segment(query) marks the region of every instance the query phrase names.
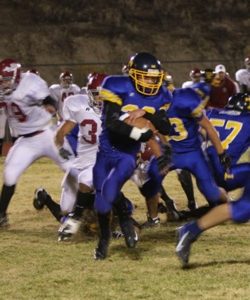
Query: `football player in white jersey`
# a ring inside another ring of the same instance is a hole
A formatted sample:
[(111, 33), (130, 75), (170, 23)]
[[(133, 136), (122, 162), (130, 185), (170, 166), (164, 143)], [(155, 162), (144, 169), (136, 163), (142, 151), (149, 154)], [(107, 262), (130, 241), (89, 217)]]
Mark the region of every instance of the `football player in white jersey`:
[(3, 143), (5, 135), (5, 130), (7, 118), (6, 112), (5, 105), (3, 102), (2, 103), (0, 98), (0, 154), (1, 156), (2, 152)]
[[(63, 111), (63, 107), (65, 99), (69, 96), (79, 94), (81, 90), (79, 86), (73, 83), (73, 74), (68, 71), (65, 71), (60, 74), (59, 79), (60, 84), (54, 84), (49, 87), (51, 97), (57, 101), (58, 110), (57, 111), (57, 125), (54, 129), (58, 129), (58, 127), (57, 126), (61, 126), (64, 119)], [(69, 159), (73, 159), (76, 154), (76, 142), (75, 144), (77, 133), (78, 135), (78, 126), (72, 129), (72, 130), (64, 139), (64, 147), (68, 154), (67, 155), (71, 158)]]
[(53, 98), (57, 101), (58, 105), (58, 112), (57, 110), (59, 122), (60, 121), (64, 120), (63, 112), (63, 108), (64, 100), (68, 97), (72, 95), (75, 95), (80, 93), (80, 87), (77, 85), (73, 83), (73, 74), (68, 71), (64, 71), (66, 72), (61, 73), (59, 77), (60, 84), (52, 84), (49, 88), (52, 99)]
[(65, 175), (62, 184), (62, 189), (60, 205), (56, 207), (55, 203), (44, 189), (38, 189), (35, 193), (34, 205), (37, 209), (41, 209), (45, 205), (49, 208), (53, 215), (59, 220), (63, 215), (67, 215), (74, 210), (73, 215), (65, 220), (59, 230), (59, 241), (69, 239), (72, 235), (76, 233), (79, 228), (80, 224), (79, 220), (82, 215), (84, 209), (92, 209), (94, 202), (94, 194), (92, 169), (95, 163), (98, 144), (99, 135), (101, 128), (101, 110), (102, 104), (99, 100), (99, 88), (106, 74), (94, 73), (87, 79), (89, 80), (86, 88), (87, 94), (70, 95), (64, 103), (63, 109), (64, 121), (56, 134), (55, 141), (58, 147), (63, 147), (64, 142), (64, 138), (78, 123), (79, 127), (77, 150), (77, 156), (68, 170)]
[(235, 74), (236, 81), (237, 81), (240, 87), (240, 91), (244, 93), (250, 92), (250, 57), (246, 57), (244, 61), (246, 69), (239, 69)]
[(67, 160), (62, 158), (54, 142), (54, 133), (50, 128), (50, 123), (52, 116), (56, 110), (55, 101), (51, 98), (47, 84), (41, 77), (29, 72), (21, 73), (21, 65), (12, 59), (6, 59), (0, 62), (0, 91), (7, 113), (8, 119), (10, 126), (16, 130), (19, 137), (9, 151), (5, 161), (3, 176), (3, 185), (0, 200), (0, 227), (8, 226), (7, 209), (15, 190), (16, 184), (21, 174), (35, 161), (40, 158), (45, 156), (50, 158), (58, 164), (62, 169), (66, 170), (69, 164)]
[(17, 137), (18, 137), (16, 132), (15, 132), (14, 128), (11, 128), (7, 122), (7, 116), (6, 105), (3, 100), (3, 96), (1, 97), (0, 98), (0, 155), (2, 154), (3, 150), (3, 146), (6, 130), (6, 125), (9, 127), (10, 133), (12, 140), (13, 144)]

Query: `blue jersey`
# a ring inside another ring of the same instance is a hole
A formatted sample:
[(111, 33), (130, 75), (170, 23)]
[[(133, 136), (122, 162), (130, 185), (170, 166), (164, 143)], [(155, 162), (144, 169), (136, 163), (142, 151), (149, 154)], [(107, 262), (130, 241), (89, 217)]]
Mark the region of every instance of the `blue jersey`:
[[(141, 94), (137, 92), (131, 79), (127, 76), (110, 76), (105, 79), (103, 84), (102, 89), (100, 93), (103, 100), (107, 102), (115, 103), (121, 107), (120, 112), (120, 116), (125, 113), (131, 111), (138, 109), (142, 109), (149, 113), (153, 114), (157, 111), (161, 109), (167, 109), (171, 100), (171, 94), (165, 87), (161, 87), (156, 95), (152, 96), (146, 96)], [(106, 152), (110, 152), (116, 149), (120, 151), (133, 154), (138, 152), (140, 143), (131, 139), (127, 137), (123, 137), (118, 139), (112, 139), (110, 133), (105, 125), (105, 113), (102, 116), (102, 132), (100, 136), (100, 148)]]
[(210, 96), (211, 90), (211, 85), (205, 82), (201, 81), (202, 82), (199, 82), (192, 84), (191, 88), (193, 88), (200, 97), (205, 101), (207, 102), (205, 103), (206, 105), (208, 101)]
[(171, 124), (170, 137), (170, 143), (172, 147), (173, 152), (182, 153), (197, 150), (201, 148), (201, 142), (199, 134), (199, 126), (198, 122), (203, 116), (203, 110), (206, 102), (201, 99), (195, 91), (191, 88), (186, 88), (184, 89), (176, 89), (173, 93), (173, 99), (171, 104), (167, 112), (167, 115)]
[(232, 164), (235, 164), (250, 145), (250, 114), (246, 112), (242, 112), (231, 110), (208, 109), (207, 112), (207, 116), (215, 128), (219, 135), (223, 147), (232, 158)]

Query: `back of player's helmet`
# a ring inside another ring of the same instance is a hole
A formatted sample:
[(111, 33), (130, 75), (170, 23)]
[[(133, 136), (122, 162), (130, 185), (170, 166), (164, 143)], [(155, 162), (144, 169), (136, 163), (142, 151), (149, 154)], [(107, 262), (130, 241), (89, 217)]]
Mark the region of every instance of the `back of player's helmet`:
[(35, 74), (39, 76), (40, 76), (40, 74), (38, 70), (36, 69), (29, 69), (27, 72)]
[(244, 102), (244, 111), (250, 112), (250, 94), (249, 92), (247, 93), (243, 93), (241, 97), (241, 101)]
[(102, 109), (103, 104), (99, 96), (100, 89), (104, 79), (109, 75), (102, 73), (97, 73), (93, 72), (95, 73), (90, 73), (87, 77), (88, 81), (86, 86), (89, 99), (89, 106), (93, 108), (96, 113), (100, 113)]
[(245, 65), (247, 70), (250, 71), (250, 56), (248, 57), (246, 57), (244, 61)]
[(239, 111), (250, 111), (250, 95), (247, 93), (237, 93), (229, 98), (228, 102), (225, 108), (227, 109)]
[(59, 77), (60, 85), (64, 88), (69, 88), (72, 83), (73, 83), (73, 77), (72, 73), (68, 72), (70, 71), (64, 71), (66, 72), (62, 72)]
[(195, 68), (191, 70), (189, 75), (191, 79), (193, 82), (197, 82), (200, 81), (201, 77), (201, 70), (199, 68)]
[(133, 81), (136, 89), (141, 94), (149, 96), (157, 94), (162, 84), (164, 76), (164, 72), (161, 65), (160, 61), (155, 58), (152, 54), (144, 52), (140, 52), (131, 58), (128, 64), (128, 73), (130, 77)]
[(17, 86), (20, 80), (21, 74), (21, 64), (16, 61), (8, 58), (3, 60), (0, 63), (0, 93), (3, 95), (7, 95), (11, 93)]

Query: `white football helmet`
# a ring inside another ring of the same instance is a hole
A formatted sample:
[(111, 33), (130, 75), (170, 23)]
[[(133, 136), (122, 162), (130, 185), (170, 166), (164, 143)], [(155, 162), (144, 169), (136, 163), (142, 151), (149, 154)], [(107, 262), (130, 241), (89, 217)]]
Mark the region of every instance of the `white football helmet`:
[(21, 64), (12, 59), (4, 59), (4, 60), (0, 62), (0, 92), (2, 95), (6, 95), (10, 94), (14, 90), (15, 90), (20, 80), (21, 74)]

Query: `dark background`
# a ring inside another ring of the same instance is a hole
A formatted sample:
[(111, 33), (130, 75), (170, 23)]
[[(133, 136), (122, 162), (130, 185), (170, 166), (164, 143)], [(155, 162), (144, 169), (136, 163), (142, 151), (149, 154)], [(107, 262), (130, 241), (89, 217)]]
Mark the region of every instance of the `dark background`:
[(249, 0), (204, 0), (176, 0), (172, 1), (156, 0), (98, 0), (94, 1), (76, 0), (43, 0), (39, 1), (19, 0), (0, 0), (0, 59), (10, 57), (19, 61), (26, 68), (36, 68), (49, 84), (57, 82), (59, 73), (67, 69), (74, 73), (75, 80), (80, 86), (84, 85), (86, 76), (89, 72), (96, 71), (111, 73), (120, 73), (122, 66), (132, 54), (141, 51), (147, 51), (157, 56), (162, 62), (166, 70), (172, 74), (177, 85), (188, 79), (189, 70), (195, 67), (203, 68), (208, 67), (214, 68), (216, 64), (223, 63), (233, 78), (235, 71), (243, 66), (244, 57), (250, 55), (250, 46), (249, 39), (250, 35)]

